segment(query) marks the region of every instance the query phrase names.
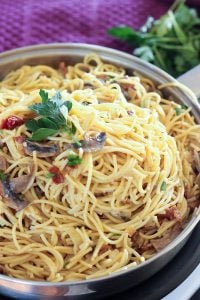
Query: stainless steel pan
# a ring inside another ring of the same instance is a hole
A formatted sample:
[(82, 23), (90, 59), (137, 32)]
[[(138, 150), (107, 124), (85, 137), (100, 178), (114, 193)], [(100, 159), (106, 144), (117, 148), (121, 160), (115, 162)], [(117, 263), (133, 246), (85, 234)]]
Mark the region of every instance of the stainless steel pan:
[[(199, 210), (191, 219), (178, 237), (160, 252), (150, 259), (138, 266), (134, 268), (114, 273), (109, 276), (91, 280), (60, 282), (62, 283), (39, 282), (24, 280), (20, 280), (3, 275), (0, 275), (0, 293), (20, 299), (94, 299), (116, 293), (138, 284), (153, 275), (169, 262), (179, 251), (186, 242), (200, 219)], [(65, 61), (69, 64), (73, 64), (81, 60), (87, 54), (93, 52), (97, 53), (104, 60), (123, 67), (130, 71), (135, 70), (145, 75), (157, 83), (177, 82), (174, 78), (158, 68), (139, 59), (130, 55), (111, 49), (94, 45), (76, 44), (51, 44), (49, 45), (43, 45), (28, 47), (10, 51), (0, 54), (0, 78), (3, 78), (8, 72), (25, 64), (35, 65), (38, 64), (45, 64), (57, 67), (60, 61)], [(200, 107), (198, 103), (192, 100), (183, 90), (167, 88), (164, 92), (168, 95), (172, 95), (177, 101), (183, 103), (192, 108), (192, 112), (198, 123), (200, 123)], [(195, 92), (199, 94), (199, 88), (197, 84)], [(200, 69), (196, 70), (200, 76)], [(180, 79), (184, 82), (184, 76)]]

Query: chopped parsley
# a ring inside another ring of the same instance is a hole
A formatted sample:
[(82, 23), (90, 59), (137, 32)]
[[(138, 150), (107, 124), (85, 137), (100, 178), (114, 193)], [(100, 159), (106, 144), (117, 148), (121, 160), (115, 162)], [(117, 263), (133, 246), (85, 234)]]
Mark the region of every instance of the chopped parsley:
[(167, 187), (167, 185), (165, 181), (163, 181), (161, 185), (161, 189), (160, 187), (161, 191), (166, 191)]
[(3, 181), (5, 180), (7, 176), (6, 175), (3, 171), (0, 171), (0, 180)]
[(82, 160), (83, 159), (79, 157), (79, 156), (75, 154), (71, 154), (68, 156), (68, 160), (67, 165), (70, 166), (75, 166), (79, 164), (81, 164)]
[(175, 111), (177, 116), (181, 115), (184, 111), (185, 113), (185, 110), (188, 108), (186, 106), (182, 104), (182, 105), (175, 107)]
[(47, 173), (46, 173), (45, 177), (48, 178), (52, 178), (56, 175), (53, 173), (49, 172)]

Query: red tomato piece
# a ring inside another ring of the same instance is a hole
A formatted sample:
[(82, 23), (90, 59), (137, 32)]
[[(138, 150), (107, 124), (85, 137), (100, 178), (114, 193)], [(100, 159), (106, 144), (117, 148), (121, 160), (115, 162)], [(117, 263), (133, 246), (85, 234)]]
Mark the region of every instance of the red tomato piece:
[(2, 129), (6, 129), (11, 130), (23, 124), (24, 124), (24, 120), (16, 116), (11, 116), (9, 117), (2, 122), (1, 127)]
[(61, 172), (58, 167), (54, 166), (50, 168), (49, 171), (51, 173), (55, 175), (52, 177), (52, 179), (55, 184), (59, 184), (63, 182), (64, 182), (64, 177), (62, 173)]

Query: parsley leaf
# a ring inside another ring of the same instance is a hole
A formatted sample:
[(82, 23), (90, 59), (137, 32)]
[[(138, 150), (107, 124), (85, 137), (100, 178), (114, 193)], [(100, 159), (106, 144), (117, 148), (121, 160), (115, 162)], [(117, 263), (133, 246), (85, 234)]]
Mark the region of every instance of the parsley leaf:
[(44, 176), (47, 178), (52, 178), (56, 175), (53, 173), (49, 172)]
[[(27, 128), (32, 134), (31, 140), (36, 141), (40, 141), (45, 140), (49, 136), (56, 134), (60, 131), (66, 131), (73, 141), (79, 145), (79, 143), (74, 135), (76, 132), (76, 128), (73, 122), (67, 121), (64, 115), (68, 113), (72, 108), (72, 101), (67, 101), (63, 102), (61, 94), (58, 90), (50, 100), (48, 94), (48, 93), (41, 89), (39, 93), (42, 101), (39, 103), (29, 106), (29, 108), (37, 114), (41, 118), (30, 120), (28, 120), (25, 124)], [(65, 110), (62, 109), (65, 108)]]
[(41, 98), (43, 103), (47, 102), (49, 100), (48, 95), (47, 91), (46, 93), (45, 90), (41, 90), (40, 89), (39, 94)]
[(175, 111), (177, 116), (181, 115), (187, 108), (186, 106), (182, 104), (182, 105), (175, 107)]
[(42, 141), (46, 139), (46, 138), (55, 134), (58, 133), (58, 130), (53, 129), (49, 128), (40, 128), (34, 132), (33, 133), (31, 138), (30, 139), (30, 140), (35, 141)]
[(72, 154), (71, 153), (68, 157), (68, 160), (67, 165), (70, 166), (75, 166), (79, 164), (81, 164), (82, 160), (83, 159), (78, 156), (79, 155)]
[(6, 173), (5, 175), (3, 171), (0, 171), (0, 180), (3, 181), (5, 180), (7, 176), (6, 177)]
[(167, 185), (165, 181), (163, 181), (161, 185), (161, 189), (160, 187), (161, 191), (166, 191), (167, 187)]

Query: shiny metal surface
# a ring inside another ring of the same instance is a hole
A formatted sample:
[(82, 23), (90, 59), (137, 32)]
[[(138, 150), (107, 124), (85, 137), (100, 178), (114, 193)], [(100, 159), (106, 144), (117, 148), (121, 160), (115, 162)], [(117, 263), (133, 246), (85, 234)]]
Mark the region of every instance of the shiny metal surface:
[(188, 87), (194, 92), (197, 97), (200, 97), (200, 83), (199, 85), (200, 79), (200, 64), (198, 65), (184, 74), (179, 77), (178, 80), (180, 82), (184, 84)]
[[(94, 299), (122, 291), (140, 283), (154, 274), (169, 262), (178, 252), (186, 242), (200, 218), (199, 209), (198, 212), (193, 216), (179, 236), (165, 248), (149, 260), (134, 268), (114, 273), (109, 276), (91, 280), (79, 281), (71, 281), (58, 283), (40, 282), (14, 279), (4, 275), (0, 275), (0, 293), (21, 299)], [(129, 71), (135, 70), (145, 75), (154, 81), (158, 83), (176, 82), (176, 80), (160, 69), (137, 58), (119, 51), (103, 47), (93, 45), (77, 44), (51, 44), (47, 45), (43, 45), (28, 47), (10, 51), (0, 54), (0, 78), (3, 78), (8, 72), (25, 64), (35, 65), (40, 63), (50, 65), (56, 67), (60, 61), (65, 61), (69, 64), (77, 63), (87, 54), (93, 52), (97, 53), (104, 60), (121, 66), (125, 68)], [(192, 112), (199, 124), (200, 122), (200, 107), (197, 103), (192, 101), (185, 92), (176, 88), (166, 88), (165, 93), (173, 96), (177, 102), (183, 103), (192, 108)]]

